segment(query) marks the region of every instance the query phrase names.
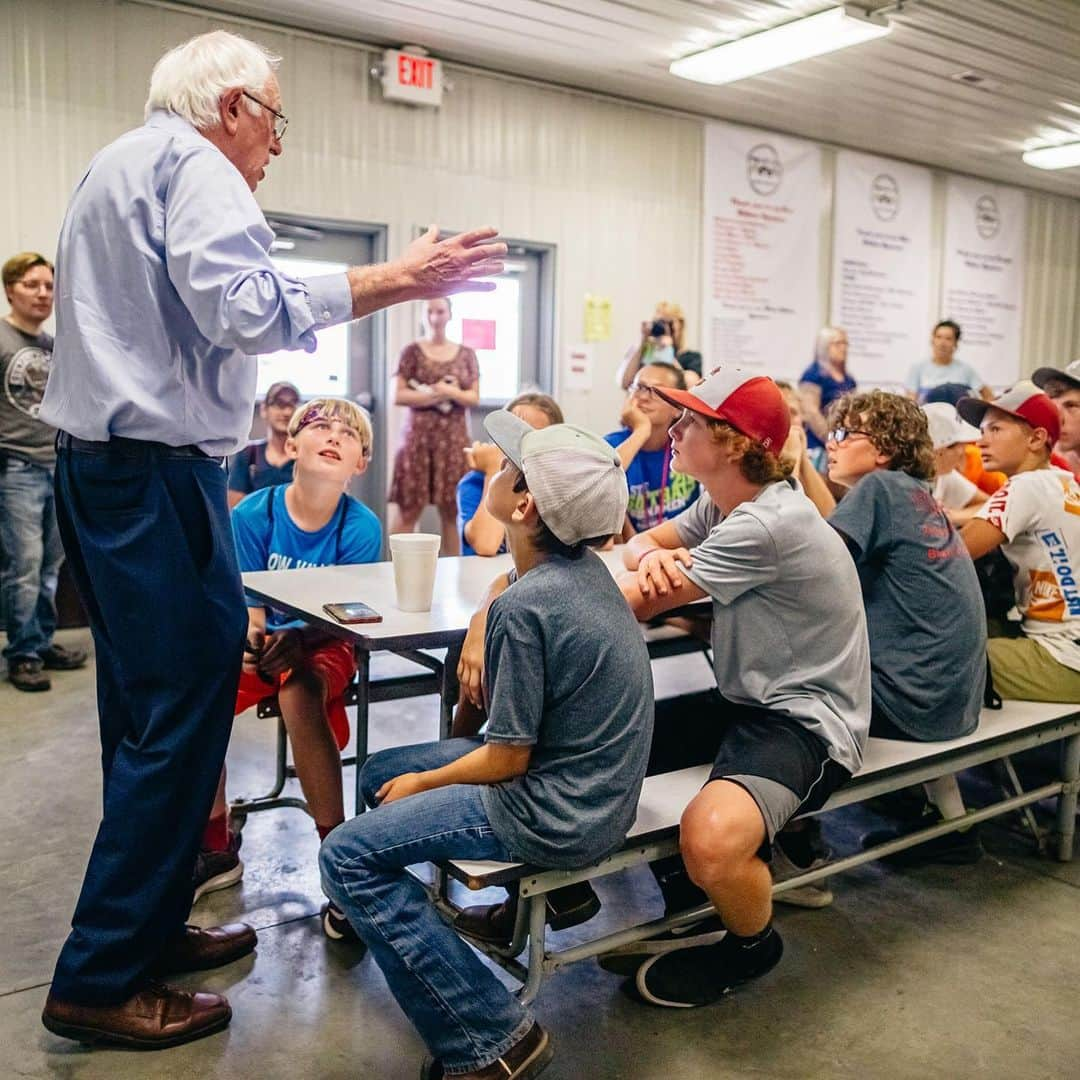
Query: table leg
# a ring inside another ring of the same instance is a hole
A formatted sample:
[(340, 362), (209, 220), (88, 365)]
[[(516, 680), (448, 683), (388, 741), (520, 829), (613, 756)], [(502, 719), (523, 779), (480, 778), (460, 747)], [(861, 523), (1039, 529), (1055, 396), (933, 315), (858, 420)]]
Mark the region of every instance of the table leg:
[(356, 755), (354, 790), (354, 805), (356, 814), (364, 812), (365, 806), (361, 791), (360, 777), (362, 768), (368, 756), (370, 685), (370, 675), (371, 653), (367, 650), (356, 648), (357, 674), (356, 733)]
[(454, 710), (456, 706), (460, 691), (460, 685), (457, 676), (457, 668), (460, 658), (462, 642), (448, 647), (443, 664), (442, 677), (440, 724), (440, 739), (450, 738), (452, 727)]

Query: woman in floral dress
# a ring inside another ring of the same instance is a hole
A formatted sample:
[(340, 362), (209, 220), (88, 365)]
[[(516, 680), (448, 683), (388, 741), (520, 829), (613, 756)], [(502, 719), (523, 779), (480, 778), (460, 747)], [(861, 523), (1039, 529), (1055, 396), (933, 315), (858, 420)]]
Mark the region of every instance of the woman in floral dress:
[(468, 408), (479, 403), (479, 365), (473, 350), (447, 339), (446, 328), (452, 312), (450, 299), (432, 299), (426, 302), (426, 317), (430, 333), (426, 338), (411, 343), (402, 351), (396, 378), (395, 405), (406, 406), (409, 412), (395, 459), (389, 501), (397, 506), (390, 523), (390, 533), (415, 531), (418, 520), (426, 505), (435, 505), (441, 517), (442, 555), (459, 555), (460, 543), (456, 525), (456, 487), (467, 468), (464, 449), (471, 444), (468, 425)]

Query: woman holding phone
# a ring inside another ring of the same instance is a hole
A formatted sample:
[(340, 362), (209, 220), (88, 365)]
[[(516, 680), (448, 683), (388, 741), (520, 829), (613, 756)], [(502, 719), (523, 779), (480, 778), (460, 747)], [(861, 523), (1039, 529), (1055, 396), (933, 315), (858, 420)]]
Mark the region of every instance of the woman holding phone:
[(396, 379), (395, 405), (407, 407), (409, 411), (394, 465), (389, 501), (396, 505), (389, 532), (414, 532), (420, 515), (428, 504), (437, 507), (441, 524), (441, 554), (459, 555), (460, 551), (456, 521), (456, 486), (466, 471), (465, 447), (469, 445), (468, 408), (479, 402), (479, 370), (475, 351), (447, 338), (446, 328), (453, 314), (449, 298), (427, 300), (425, 307), (429, 336), (409, 344), (401, 353)]

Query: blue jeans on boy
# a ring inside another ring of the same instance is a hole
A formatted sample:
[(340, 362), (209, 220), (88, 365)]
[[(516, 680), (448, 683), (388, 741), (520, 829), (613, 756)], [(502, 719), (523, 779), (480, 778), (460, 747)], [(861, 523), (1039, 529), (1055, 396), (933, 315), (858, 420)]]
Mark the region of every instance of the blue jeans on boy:
[[(422, 885), (406, 871), (406, 866), (450, 858), (513, 861), (513, 857), (491, 828), (477, 785), (455, 785), (413, 795), (357, 816), (332, 831), (319, 852), (323, 888), (367, 945), (398, 1002), (447, 1073), (475, 1071), (493, 1063), (529, 1031), (534, 1019), (434, 909)], [(363, 767), (361, 782), (365, 801), (372, 807), (381, 784), (401, 774), (439, 768), (482, 745), (482, 738), (461, 738), (391, 749), (373, 755)]]
[(52, 469), (7, 454), (5, 464), (0, 464), (0, 587), (8, 641), (2, 655), (10, 662), (19, 659), (34, 659), (51, 645), (56, 625), (55, 598), (59, 569), (65, 557), (56, 521)]

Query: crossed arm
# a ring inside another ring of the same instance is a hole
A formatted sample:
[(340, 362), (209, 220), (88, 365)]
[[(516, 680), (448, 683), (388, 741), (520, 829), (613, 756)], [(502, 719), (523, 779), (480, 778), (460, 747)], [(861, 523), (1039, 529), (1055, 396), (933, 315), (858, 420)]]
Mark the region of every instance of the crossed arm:
[(684, 570), (692, 565), (692, 556), (682, 542), (675, 525), (667, 521), (630, 539), (625, 548), (623, 557), (627, 570), (617, 580), (625, 598), (638, 621), (647, 622), (666, 612), (704, 598), (708, 594), (686, 576)]

